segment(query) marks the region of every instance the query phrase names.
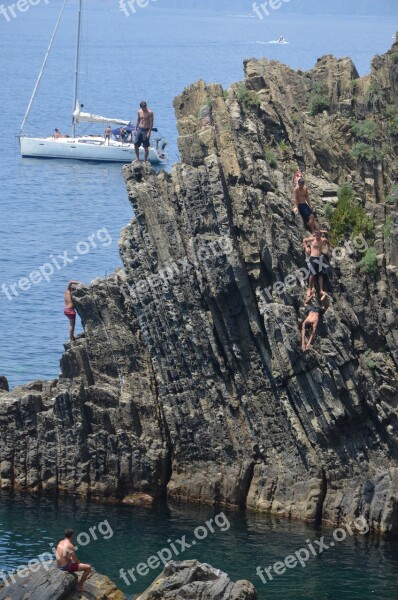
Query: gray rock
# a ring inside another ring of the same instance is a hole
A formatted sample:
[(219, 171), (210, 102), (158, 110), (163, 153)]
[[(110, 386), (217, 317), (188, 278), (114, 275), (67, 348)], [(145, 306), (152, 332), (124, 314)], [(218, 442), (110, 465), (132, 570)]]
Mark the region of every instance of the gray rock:
[(54, 567), (51, 566), (46, 570), (42, 568), (38, 572), (33, 572), (27, 569), (14, 576), (15, 582), (12, 582), (0, 589), (0, 600), (109, 600), (124, 600), (125, 596), (120, 590), (118, 590), (115, 584), (105, 576), (101, 575), (94, 571), (90, 577), (84, 584), (84, 592), (76, 592), (78, 578), (76, 575), (65, 573)]
[(168, 563), (162, 572), (145, 592), (137, 597), (137, 600), (192, 600), (196, 599), (207, 600), (256, 600), (257, 594), (253, 585), (249, 581), (243, 580), (232, 583), (227, 574), (204, 563), (194, 560), (185, 561)]

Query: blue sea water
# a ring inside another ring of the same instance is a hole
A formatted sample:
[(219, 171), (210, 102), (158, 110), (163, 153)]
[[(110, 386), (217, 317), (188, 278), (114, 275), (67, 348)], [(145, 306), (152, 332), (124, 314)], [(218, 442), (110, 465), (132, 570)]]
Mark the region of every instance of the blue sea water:
[[(60, 0), (43, 1), (8, 21), (0, 14), (1, 107), (0, 136), (2, 147), (0, 166), (0, 370), (14, 386), (37, 378), (55, 378), (69, 325), (63, 314), (63, 293), (69, 278), (89, 282), (94, 278), (105, 276), (121, 265), (117, 244), (120, 230), (133, 216), (125, 190), (120, 166), (53, 160), (20, 159), (16, 137), (60, 8)], [(265, 56), (302, 69), (311, 68), (322, 54), (352, 57), (361, 75), (367, 73), (373, 55), (387, 51), (398, 26), (391, 18), (375, 17), (346, 18), (284, 15), (282, 8), (263, 20), (236, 16), (232, 1), (228, 14), (170, 9), (166, 0), (160, 0), (127, 16), (119, 8), (118, 0), (88, 0), (84, 17), (80, 100), (89, 112), (133, 118), (140, 101), (145, 98), (155, 113), (156, 123), (168, 138), (171, 163), (178, 160), (177, 135), (172, 100), (186, 86), (198, 79), (222, 83), (224, 87), (243, 78), (243, 59)], [(269, 566), (322, 533), (304, 525), (237, 513), (229, 515), (231, 529), (208, 537), (184, 557), (197, 557), (227, 571), (234, 578), (249, 578), (257, 585), (260, 599), (300, 600), (304, 598), (366, 600), (373, 598), (388, 600), (396, 598), (398, 545), (357, 535), (311, 561), (306, 568), (296, 569), (264, 585), (255, 574), (255, 565)], [(128, 507), (104, 507), (71, 501), (4, 495), (0, 495), (0, 568), (9, 569), (48, 549), (48, 545), (69, 522), (80, 532), (107, 518), (116, 532), (111, 541), (99, 541), (81, 550), (81, 557), (112, 577), (127, 593), (141, 592), (157, 572), (140, 579), (136, 586), (126, 586), (119, 576), (119, 568), (130, 568), (167, 544), (167, 540), (189, 533), (213, 514), (211, 510), (174, 508), (145, 511)], [(71, 123), (76, 0), (70, 1), (29, 121), (28, 132), (47, 136), (56, 127), (68, 133)], [(48, 281), (12, 295), (11, 286), (56, 257), (66, 255), (74, 260), (50, 275)], [(267, 44), (281, 35), (290, 42), (285, 45)], [(85, 253), (90, 235), (96, 246)]]
[[(78, 556), (81, 561), (92, 563), (98, 571), (108, 575), (127, 594), (136, 594), (143, 591), (161, 571), (161, 566), (151, 569), (136, 566), (165, 549), (162, 557), (175, 560), (197, 559), (211, 564), (227, 573), (233, 580), (248, 579), (256, 586), (259, 600), (396, 600), (398, 576), (398, 543), (385, 541), (361, 534), (367, 529), (360, 522), (345, 533), (325, 528), (313, 528), (303, 523), (291, 522), (261, 515), (230, 512), (221, 513), (211, 508), (174, 506), (144, 509), (125, 506), (107, 506), (62, 498), (57, 499), (7, 494), (3, 492), (0, 498), (0, 579), (3, 572), (7, 572), (52, 549), (51, 545), (61, 537), (64, 528), (70, 526), (74, 529)], [(299, 564), (278, 575), (272, 570), (268, 572), (272, 579), (263, 571), (296, 552), (301, 554), (303, 567)], [(262, 568), (264, 584), (257, 573), (257, 566)], [(121, 578), (120, 569), (125, 571), (125, 578)], [(212, 518), (211, 527), (206, 524)]]

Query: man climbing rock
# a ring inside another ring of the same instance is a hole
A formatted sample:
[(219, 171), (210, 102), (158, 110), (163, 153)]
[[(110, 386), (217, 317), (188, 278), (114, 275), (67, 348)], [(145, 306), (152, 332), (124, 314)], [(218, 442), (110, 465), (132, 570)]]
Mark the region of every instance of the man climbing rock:
[(303, 175), (300, 169), (298, 168), (297, 168), (293, 176), (293, 189), (295, 189), (297, 185), (299, 180), (303, 178)]
[(315, 220), (314, 214), (309, 202), (309, 198), (308, 189), (303, 178), (301, 176), (298, 180), (297, 186), (294, 189), (294, 195), (293, 202), (294, 200), (293, 212), (297, 213), (299, 212), (303, 219), (305, 224), (309, 224), (312, 233), (315, 229), (319, 229), (319, 226)]
[(314, 287), (314, 283), (316, 278), (318, 279), (320, 291), (320, 295), (324, 293), (323, 284), (324, 279), (323, 276), (327, 269), (328, 265), (323, 254), (323, 247), (326, 245), (328, 249), (328, 253), (331, 249), (331, 243), (327, 238), (322, 236), (320, 230), (315, 230), (313, 236), (308, 237), (303, 240), (304, 249), (309, 256), (309, 267), (310, 271), (308, 296), (310, 296)]
[(70, 324), (69, 333), (69, 341), (75, 341), (74, 333), (76, 317), (76, 312), (73, 301), (72, 296), (72, 287), (80, 282), (78, 282), (73, 280), (69, 282), (64, 295), (64, 302), (65, 306), (64, 311), (65, 316), (69, 319)]
[[(329, 306), (329, 299), (327, 293), (322, 291), (321, 298), (322, 307), (316, 306), (315, 300), (316, 294), (314, 289), (304, 301), (306, 317), (302, 325), (302, 349), (304, 353), (309, 349), (317, 329), (319, 322), (320, 316), (325, 313)], [(308, 325), (311, 328), (308, 340), (306, 338), (306, 329)]]

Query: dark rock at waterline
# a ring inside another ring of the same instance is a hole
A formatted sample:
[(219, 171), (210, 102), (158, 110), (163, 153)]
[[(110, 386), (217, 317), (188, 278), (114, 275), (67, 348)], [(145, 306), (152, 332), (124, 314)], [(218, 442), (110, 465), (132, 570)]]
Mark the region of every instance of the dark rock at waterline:
[(7, 378), (4, 376), (0, 376), (0, 390), (9, 391), (9, 386)]
[[(169, 174), (154, 174), (149, 167), (125, 166), (126, 185), (135, 216), (122, 232), (120, 251), (124, 267), (109, 277), (75, 289), (74, 300), (84, 323), (84, 334), (67, 347), (61, 361), (61, 377), (55, 382), (37, 382), (0, 393), (0, 486), (5, 489), (64, 492), (97, 498), (155, 502), (159, 497), (265, 511), (318, 523), (349, 522), (361, 514), (375, 531), (398, 533), (398, 213), (392, 186), (398, 172), (396, 127), (398, 94), (398, 45), (373, 61), (369, 75), (360, 79), (351, 60), (324, 56), (313, 69), (305, 73), (265, 59), (245, 61), (245, 81), (226, 89), (198, 81), (175, 100), (182, 162)], [(333, 259), (333, 302), (322, 321), (311, 349), (303, 354), (300, 339), (304, 292), (294, 274), (306, 266), (301, 239), (308, 234), (301, 218), (292, 213), (292, 174), (297, 165), (303, 171), (320, 225), (327, 224), (327, 213), (336, 205), (338, 185), (349, 181), (372, 226), (372, 275), (359, 268), (363, 247), (344, 248), (344, 260)], [(353, 134), (353, 122), (360, 122), (365, 136), (380, 138), (365, 144)]]
[[(18, 575), (14, 575), (15, 583), (11, 583), (0, 590), (0, 600), (117, 600), (124, 600), (125, 596), (108, 577), (102, 575), (93, 570), (92, 576), (84, 583), (85, 592), (77, 592), (77, 586), (78, 578), (74, 575), (62, 572), (54, 566), (50, 566), (47, 570), (42, 567), (37, 572), (33, 572), (27, 569)], [(20, 575), (27, 575), (23, 577)]]
[(162, 572), (143, 594), (139, 595), (135, 600), (193, 600), (197, 599), (220, 600), (257, 600), (257, 594), (253, 584), (246, 580), (232, 582), (227, 574), (205, 563), (201, 563), (196, 560), (188, 560), (168, 563)]

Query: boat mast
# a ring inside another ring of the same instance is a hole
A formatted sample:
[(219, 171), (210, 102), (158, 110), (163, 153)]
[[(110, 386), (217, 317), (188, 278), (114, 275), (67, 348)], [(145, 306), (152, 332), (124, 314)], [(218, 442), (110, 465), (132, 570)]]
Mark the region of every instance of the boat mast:
[(22, 135), (24, 127), (29, 115), (31, 109), (43, 75), (47, 62), (59, 24), (61, 20), (65, 5), (68, 0), (64, 0), (63, 4), (58, 17), (48, 48), (44, 58), (44, 60), (31, 96), (29, 103), (22, 122), (20, 129), (20, 135)]
[[(78, 87), (79, 73), (80, 51), (81, 25), (82, 17), (82, 0), (79, 0), (78, 16), (77, 33), (76, 55), (75, 66), (74, 89), (74, 99), (73, 110), (72, 114), (74, 113), (77, 107), (78, 97)], [(76, 126), (75, 119), (73, 116), (72, 133), (72, 137), (75, 137), (75, 132)]]

